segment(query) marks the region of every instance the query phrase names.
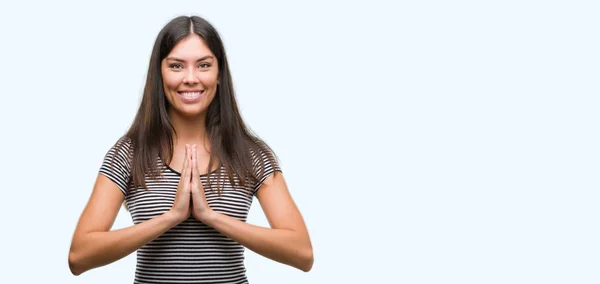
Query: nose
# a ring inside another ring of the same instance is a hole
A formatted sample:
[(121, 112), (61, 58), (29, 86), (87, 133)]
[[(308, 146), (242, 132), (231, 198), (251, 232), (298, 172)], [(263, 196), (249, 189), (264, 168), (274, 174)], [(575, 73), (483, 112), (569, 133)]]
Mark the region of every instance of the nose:
[(191, 68), (186, 71), (183, 79), (183, 83), (188, 84), (195, 84), (199, 82), (199, 78), (197, 70), (193, 69), (195, 68)]

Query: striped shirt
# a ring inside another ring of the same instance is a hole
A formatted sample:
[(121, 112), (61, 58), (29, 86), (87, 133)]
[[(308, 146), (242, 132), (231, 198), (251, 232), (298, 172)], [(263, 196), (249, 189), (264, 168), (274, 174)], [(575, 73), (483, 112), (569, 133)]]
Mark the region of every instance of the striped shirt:
[[(137, 260), (134, 283), (248, 283), (244, 261), (244, 247), (241, 245), (191, 216), (162, 235), (137, 250)], [(131, 143), (123, 137), (125, 147), (117, 148), (118, 142), (107, 152), (99, 171), (115, 183), (125, 196), (125, 202), (135, 225), (166, 213), (172, 207), (181, 175), (157, 157), (157, 164), (162, 173), (159, 179), (151, 179), (146, 175), (146, 188), (136, 190), (129, 184), (132, 153)], [(266, 150), (260, 153), (252, 153), (254, 169), (257, 174), (261, 158), (264, 162), (264, 169), (258, 181), (254, 183), (248, 182), (243, 186), (231, 186), (224, 167), (200, 176), (208, 203), (213, 210), (245, 222), (254, 196), (264, 180), (275, 171), (282, 171), (275, 159), (268, 159), (272, 153)], [(214, 188), (217, 184), (213, 178), (221, 178), (222, 184), (220, 197), (215, 190), (209, 188), (207, 178), (210, 178)], [(234, 175), (234, 181), (240, 180)]]

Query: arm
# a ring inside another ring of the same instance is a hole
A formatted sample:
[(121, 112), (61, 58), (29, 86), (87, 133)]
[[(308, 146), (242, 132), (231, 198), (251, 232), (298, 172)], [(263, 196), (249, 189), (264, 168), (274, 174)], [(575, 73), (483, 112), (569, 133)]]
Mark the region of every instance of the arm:
[(88, 270), (114, 262), (128, 255), (159, 236), (183, 220), (170, 211), (162, 215), (133, 226), (113, 231), (109, 231), (113, 224), (124, 198), (123, 194), (114, 182), (103, 175), (99, 174), (91, 196), (80, 218), (73, 236), (68, 258), (69, 267), (73, 275), (79, 275)]
[(255, 252), (270, 259), (292, 266), (306, 272), (310, 271), (314, 262), (312, 247), (308, 232), (302, 217), (287, 188), (283, 175), (279, 172), (275, 172), (265, 180), (257, 194), (257, 197), (266, 216), (271, 228), (260, 227), (246, 223), (226, 215), (208, 209), (201, 221), (228, 237)]

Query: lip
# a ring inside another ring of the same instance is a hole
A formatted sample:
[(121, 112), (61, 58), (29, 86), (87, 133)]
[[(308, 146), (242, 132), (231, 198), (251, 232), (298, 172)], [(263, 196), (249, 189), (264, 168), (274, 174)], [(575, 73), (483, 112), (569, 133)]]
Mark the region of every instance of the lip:
[[(205, 90), (183, 90), (181, 91), (177, 91), (177, 92), (184, 103), (193, 103), (197, 102), (201, 100), (204, 94)], [(200, 94), (200, 95), (194, 98), (189, 98), (184, 96), (183, 93), (189, 93), (192, 92), (199, 92)]]

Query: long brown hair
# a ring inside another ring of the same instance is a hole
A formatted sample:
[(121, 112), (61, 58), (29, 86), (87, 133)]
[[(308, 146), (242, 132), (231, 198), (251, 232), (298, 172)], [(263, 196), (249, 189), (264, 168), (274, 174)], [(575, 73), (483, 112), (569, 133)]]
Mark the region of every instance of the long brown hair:
[[(152, 178), (158, 177), (161, 171), (157, 164), (157, 157), (160, 156), (168, 166), (173, 156), (173, 138), (176, 134), (167, 112), (169, 105), (165, 97), (161, 72), (161, 62), (171, 51), (178, 42), (193, 33), (199, 35), (205, 42), (218, 61), (219, 81), (214, 99), (208, 107), (206, 116), (206, 124), (207, 136), (211, 144), (208, 172), (219, 161), (218, 169), (225, 168), (231, 185), (243, 185), (248, 181), (255, 182), (262, 173), (257, 174), (253, 169), (256, 160), (252, 157), (251, 152), (260, 153), (266, 151), (271, 154), (266, 156), (271, 160), (277, 159), (267, 144), (249, 130), (243, 121), (238, 108), (227, 59), (223, 44), (219, 35), (213, 26), (203, 18), (196, 16), (181, 16), (173, 19), (163, 27), (156, 39), (152, 52), (142, 99), (137, 113), (131, 126), (121, 141), (129, 140), (133, 149), (131, 167), (130, 186), (146, 188), (145, 175), (148, 174)], [(217, 179), (217, 190), (221, 193), (220, 179)], [(234, 183), (234, 175), (238, 177), (239, 183)], [(259, 159), (258, 163), (263, 163), (263, 159)]]

